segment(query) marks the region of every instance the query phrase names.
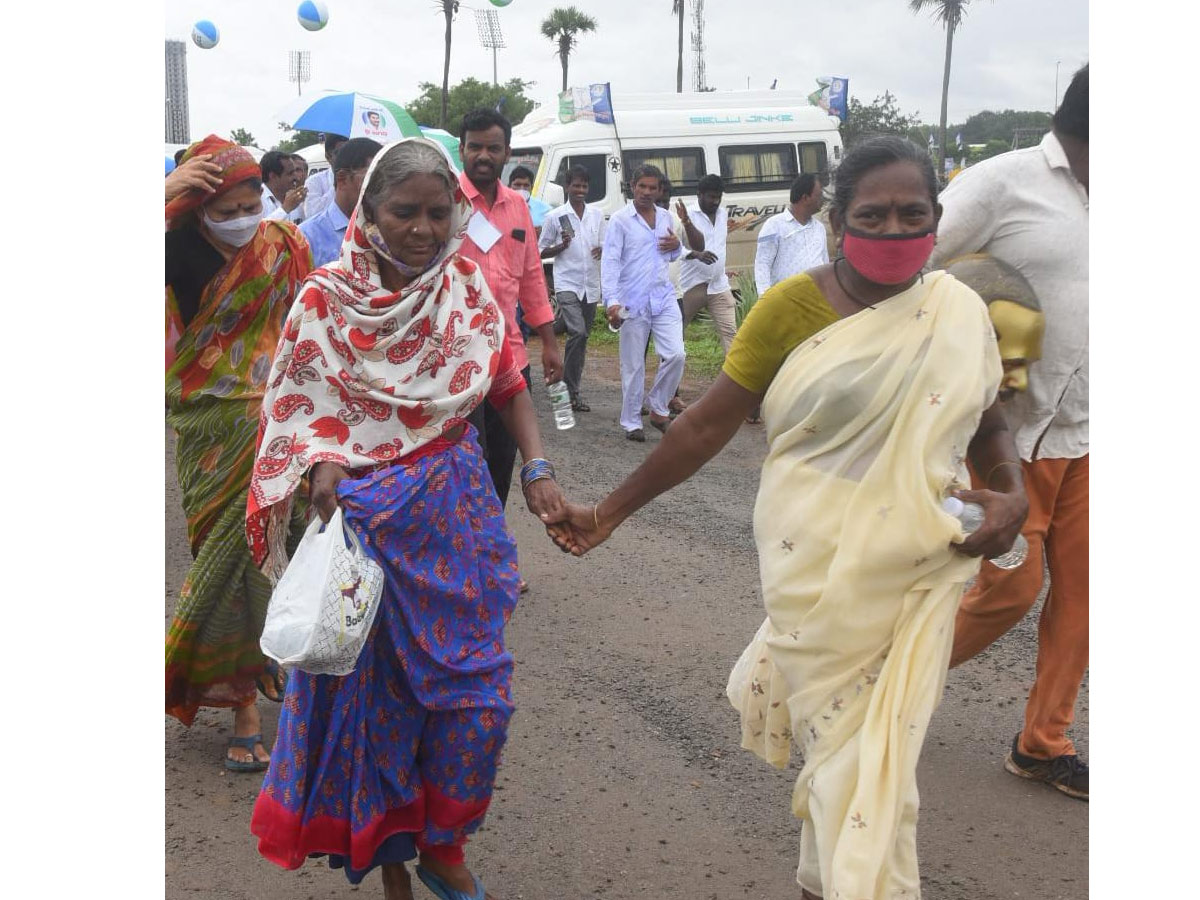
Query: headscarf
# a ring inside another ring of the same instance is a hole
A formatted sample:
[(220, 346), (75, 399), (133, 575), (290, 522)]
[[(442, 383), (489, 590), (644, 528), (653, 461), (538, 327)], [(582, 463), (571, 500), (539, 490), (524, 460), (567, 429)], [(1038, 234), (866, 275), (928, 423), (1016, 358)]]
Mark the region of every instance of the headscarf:
[[(399, 459), (460, 424), (485, 397), (498, 368), (505, 333), (502, 314), (475, 263), (459, 255), (471, 209), (455, 179), (446, 149), (429, 139), (413, 137), (387, 145), (376, 155), (364, 180), (359, 201), (347, 227), (339, 261), (309, 274), (284, 325), (260, 419), (259, 440), (247, 509), (247, 535), (255, 561), (276, 578), (286, 564), (284, 545), (292, 494), (304, 474), (317, 462), (332, 461), (350, 469), (377, 465)], [(397, 293), (382, 286), (377, 253), (364, 233), (363, 199), (378, 165), (399, 146), (410, 141), (426, 143), (447, 159), (453, 208), (448, 241), (428, 268)]]
[(180, 166), (200, 154), (211, 154), (210, 161), (221, 167), (221, 183), (213, 193), (197, 188), (190, 189), (167, 203), (165, 213), (168, 230), (178, 226), (186, 216), (210, 200), (222, 195), (248, 179), (261, 179), (261, 168), (248, 151), (234, 142), (210, 134), (189, 147), (180, 161)]

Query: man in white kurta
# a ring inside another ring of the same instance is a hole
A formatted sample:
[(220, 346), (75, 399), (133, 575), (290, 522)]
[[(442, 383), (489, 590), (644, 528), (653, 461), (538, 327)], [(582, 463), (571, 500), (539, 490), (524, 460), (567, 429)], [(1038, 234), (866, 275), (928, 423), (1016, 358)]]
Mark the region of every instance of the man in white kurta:
[(683, 258), (680, 268), (680, 286), (683, 292), (683, 316), (685, 328), (702, 308), (708, 308), (724, 350), (728, 352), (736, 331), (735, 318), (735, 302), (726, 271), (726, 249), (728, 229), (727, 212), (721, 205), (723, 184), (719, 176), (710, 174), (701, 179), (698, 185), (698, 201), (688, 209), (689, 220), (702, 234), (704, 241), (702, 250), (691, 249)]
[(634, 200), (610, 218), (602, 253), (602, 294), (610, 324), (620, 329), (620, 359), (623, 393), (620, 423), (630, 441), (645, 441), (640, 412), (644, 395), (646, 342), (652, 336), (661, 362), (647, 399), (651, 425), (664, 433), (670, 422), (669, 404), (682, 378), (685, 359), (681, 313), (667, 272), (669, 264), (681, 255), (680, 243), (672, 230), (671, 215), (655, 205), (663, 176), (657, 168), (648, 165), (637, 168), (631, 180)]
[(606, 223), (599, 207), (585, 204), (590, 182), (586, 168), (579, 166), (570, 169), (567, 179), (568, 202), (546, 214), (539, 236), (538, 246), (543, 259), (552, 258), (555, 299), (568, 335), (564, 355), (564, 378), (570, 394), (572, 409), (578, 413), (591, 410), (582, 397), (580, 386), (586, 355), (586, 346), (600, 294), (599, 262)]

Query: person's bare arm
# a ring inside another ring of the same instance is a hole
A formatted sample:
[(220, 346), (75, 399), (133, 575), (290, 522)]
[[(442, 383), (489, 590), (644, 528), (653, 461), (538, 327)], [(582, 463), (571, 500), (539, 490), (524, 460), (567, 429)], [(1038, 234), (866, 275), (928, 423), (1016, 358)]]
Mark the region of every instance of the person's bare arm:
[(616, 489), (593, 508), (569, 504), (563, 521), (568, 527), (550, 531), (559, 547), (578, 556), (604, 541), (620, 523), (657, 496), (688, 479), (719, 452), (737, 432), (745, 417), (761, 403), (762, 396), (746, 389), (722, 372), (704, 395), (677, 418), (650, 456)]
[(982, 490), (963, 491), (956, 494), (962, 500), (978, 503), (985, 509), (985, 522), (957, 548), (966, 555), (996, 557), (1010, 550), (1028, 515), (1028, 500), (1024, 489), (1023, 470), (1014, 440), (1003, 412), (1001, 401), (997, 400), (983, 415), (978, 428), (968, 447), (968, 458), (976, 474), (986, 482)]
[[(524, 464), (533, 459), (544, 458), (544, 450), (530, 393), (522, 390), (498, 411), (505, 427), (516, 442)], [(552, 479), (542, 479), (531, 483), (523, 492), (530, 510), (545, 523), (561, 520), (566, 513), (564, 497), (556, 481)]]

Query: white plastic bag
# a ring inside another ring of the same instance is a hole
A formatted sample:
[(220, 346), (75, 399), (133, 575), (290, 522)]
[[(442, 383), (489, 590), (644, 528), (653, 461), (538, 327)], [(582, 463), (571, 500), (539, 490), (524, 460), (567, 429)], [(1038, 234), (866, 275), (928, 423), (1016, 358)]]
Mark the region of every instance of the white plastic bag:
[(315, 516), (271, 596), (260, 642), (263, 653), (281, 664), (313, 674), (346, 675), (353, 671), (374, 620), (382, 594), (384, 578), (382, 568), (365, 554), (355, 533), (344, 525), (340, 507), (323, 530), (321, 520)]

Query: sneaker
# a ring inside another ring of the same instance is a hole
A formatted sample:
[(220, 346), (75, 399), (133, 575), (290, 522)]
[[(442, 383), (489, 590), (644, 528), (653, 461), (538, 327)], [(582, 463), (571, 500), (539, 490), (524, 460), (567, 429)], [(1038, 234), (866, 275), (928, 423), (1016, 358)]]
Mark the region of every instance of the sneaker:
[(1043, 760), (1020, 753), (1018, 749), (1019, 732), (1004, 763), (1005, 769), (1012, 774), (1025, 779), (1044, 782), (1071, 797), (1085, 800), (1089, 800), (1089, 772), (1087, 764), (1076, 755), (1062, 755), (1049, 760)]
[(590, 412), (591, 408), (580, 396), (571, 400), (571, 407), (574, 412)]
[(646, 438), (643, 429), (635, 429), (626, 432), (626, 438), (631, 441), (638, 442), (645, 442)]

